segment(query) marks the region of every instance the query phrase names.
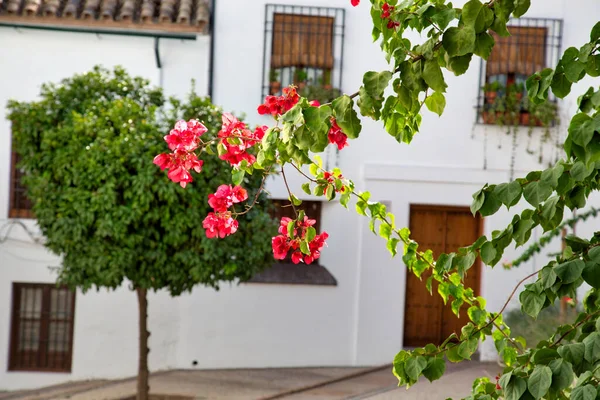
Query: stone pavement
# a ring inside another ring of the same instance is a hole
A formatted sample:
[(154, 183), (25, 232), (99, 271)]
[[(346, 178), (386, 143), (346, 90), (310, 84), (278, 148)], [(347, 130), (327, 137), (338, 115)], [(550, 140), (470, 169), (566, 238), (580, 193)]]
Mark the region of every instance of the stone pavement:
[[(376, 400), (414, 400), (460, 398), (469, 394), (473, 380), (480, 376), (494, 377), (500, 369), (497, 365), (473, 362), (448, 366), (447, 372), (443, 378), (431, 384), (424, 379), (410, 389), (398, 388), (396, 378), (392, 375), (390, 366), (375, 368), (290, 368), (268, 369), (216, 370), (178, 370), (158, 372), (151, 375), (151, 393), (185, 396), (190, 399), (199, 400), (303, 400), (365, 399)], [(135, 378), (116, 381), (94, 381), (78, 382), (30, 391), (0, 393), (0, 400), (120, 400), (133, 396), (135, 392)]]

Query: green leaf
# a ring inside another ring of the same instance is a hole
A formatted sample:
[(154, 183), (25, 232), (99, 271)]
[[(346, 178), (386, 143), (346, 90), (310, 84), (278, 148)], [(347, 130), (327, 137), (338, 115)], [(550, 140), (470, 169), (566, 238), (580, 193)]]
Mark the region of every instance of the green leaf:
[(392, 76), (392, 73), (388, 71), (377, 72), (373, 71), (369, 71), (364, 74), (363, 79), (363, 84), (367, 93), (372, 97), (377, 98), (382, 97), (384, 92), (387, 87)]
[(397, 252), (397, 246), (400, 241), (401, 240), (395, 237), (390, 237), (387, 241), (386, 246), (387, 250), (391, 253), (392, 257), (396, 256)]
[(548, 391), (551, 385), (552, 379), (552, 370), (548, 366), (536, 365), (533, 372), (530, 376), (527, 385), (529, 392), (535, 399), (539, 399), (543, 397)]
[(450, 7), (442, 10), (436, 9), (436, 11), (431, 17), (432, 22), (436, 24), (440, 29), (445, 30), (448, 25), (455, 17), (455, 12), (454, 8)]
[(448, 271), (451, 269), (455, 253), (445, 254), (447, 253), (442, 253), (438, 258), (436, 262), (436, 270), (441, 271)]
[(591, 286), (595, 288), (600, 288), (600, 264), (590, 261), (585, 264), (585, 268), (582, 272), (582, 276), (585, 282)]
[(485, 199), (479, 211), (482, 216), (487, 216), (495, 214), (498, 211), (502, 204), (498, 198), (495, 195), (492, 187), (492, 190), (488, 192), (485, 192)]
[(562, 390), (568, 387), (572, 384), (574, 378), (573, 375), (573, 370), (571, 364), (562, 359), (555, 359), (549, 363), (549, 366), (552, 371), (552, 382), (551, 387), (555, 390)]
[(525, 186), (523, 190), (523, 194), (525, 198), (532, 206), (536, 207), (542, 202), (546, 200), (551, 194), (553, 190), (549, 185), (542, 181), (535, 181), (529, 183)]
[(447, 29), (444, 33), (442, 41), (444, 48), (450, 57), (462, 56), (473, 52), (475, 47), (475, 30), (471, 27), (464, 26), (460, 27), (452, 27)]
[(234, 168), (233, 170), (232, 168), (232, 183), (235, 185), (239, 185), (242, 183), (245, 173), (245, 171), (240, 169), (240, 170)]
[(521, 304), (521, 308), (525, 313), (529, 315), (533, 318), (537, 318), (537, 316), (541, 310), (546, 300), (545, 294), (540, 295), (534, 292), (527, 290), (521, 292), (519, 297)]
[(560, 357), (557, 351), (553, 349), (547, 348), (543, 348), (536, 351), (533, 358), (534, 363), (539, 364), (548, 364), (553, 360)]
[(313, 227), (308, 227), (306, 237), (307, 242), (309, 242), (313, 240), (316, 235), (316, 229)]
[(486, 32), (481, 32), (483, 33), (478, 34), (476, 38), (475, 44), (474, 53), (475, 54), (486, 60), (488, 59), (490, 55), (495, 44), (495, 40), (491, 35)]
[(302, 189), (306, 194), (311, 195), (312, 193), (310, 188), (310, 184), (308, 182), (301, 184)]
[(438, 92), (434, 92), (434, 93), (430, 95), (425, 99), (425, 103), (427, 107), (430, 111), (435, 113), (441, 116), (444, 110), (446, 103), (445, 97), (442, 93)]
[(302, 241), (301, 243), (300, 241), (300, 249), (303, 254), (310, 255), (311, 253), (307, 242), (306, 241)]
[(336, 121), (342, 130), (349, 138), (354, 139), (358, 137), (361, 130), (361, 124), (356, 112), (353, 107), (354, 104), (352, 99), (349, 96), (345, 95), (334, 100), (332, 104), (335, 113)]
[(581, 277), (585, 264), (581, 259), (576, 259), (561, 264), (554, 268), (555, 273), (561, 280), (563, 284), (568, 284), (574, 282)]
[(425, 60), (422, 77), (425, 81), (431, 88), (437, 92), (445, 92), (447, 85), (444, 80), (441, 68), (436, 60), (432, 59)]
[(541, 277), (542, 286), (545, 290), (553, 286), (556, 281), (557, 277), (555, 273), (553, 268), (549, 266), (547, 266), (542, 269), (540, 273)]
[(574, 365), (578, 365), (583, 361), (585, 353), (585, 345), (582, 343), (574, 343), (572, 344), (566, 344), (559, 347), (557, 351), (564, 360)]
[(574, 400), (596, 400), (596, 390), (594, 386), (590, 384), (586, 384), (588, 385), (581, 386), (574, 388), (569, 399)]
[(493, 242), (486, 242), (481, 248), (480, 252), (481, 258), (484, 263), (490, 266), (492, 262), (496, 257), (497, 252), (492, 243)]
[(472, 58), (472, 54), (466, 54), (466, 55), (454, 57), (448, 57), (447, 64), (447, 68), (451, 71), (457, 76), (464, 74), (468, 70), (470, 62)]
[(431, 383), (435, 380), (440, 379), (443, 375), (445, 371), (446, 366), (445, 359), (436, 357), (434, 358), (430, 358), (427, 364), (427, 367), (423, 370), (423, 374)]
[(590, 35), (590, 42), (594, 42), (600, 39), (600, 22), (597, 22), (592, 29)]
[(497, 185), (494, 189), (494, 193), (497, 198), (508, 208), (517, 204), (521, 196), (522, 192), (522, 187), (518, 181), (513, 181), (509, 183), (504, 183)]
[(515, 8), (513, 12), (513, 17), (518, 18), (525, 14), (528, 10), (530, 6), (530, 0), (515, 0)]
[(570, 171), (571, 177), (577, 182), (583, 181), (594, 172), (595, 169), (593, 165), (588, 169), (585, 164), (581, 161), (577, 161), (573, 166)]
[(505, 400), (519, 400), (524, 393), (527, 389), (527, 384), (524, 379), (517, 376), (512, 376), (508, 384), (504, 388)]
[(405, 368), (406, 373), (411, 380), (417, 381), (422, 372), (427, 366), (427, 362), (426, 358), (421, 356), (420, 356), (410, 358), (406, 361)]
[(471, 0), (464, 5), (462, 9), (461, 15), (461, 19), (465, 26), (466, 25), (474, 28), (478, 16), (482, 8), (482, 3), (478, 0)]
[(582, 77), (582, 72), (584, 71), (585, 65), (580, 62), (576, 61), (571, 61), (571, 62), (564, 64), (564, 73), (567, 79), (571, 82), (575, 83), (579, 81)]
[(298, 206), (302, 204), (302, 201), (299, 199), (293, 194), (291, 194), (290, 199), (293, 204), (293, 205)]
[(568, 130), (569, 136), (574, 143), (584, 147), (590, 142), (594, 133), (593, 122), (591, 117), (584, 113), (577, 113), (571, 120)]
[(593, 261), (600, 264), (600, 246), (595, 246), (588, 251), (588, 257)]
[(596, 332), (593, 332), (588, 336), (582, 341), (585, 347), (584, 359), (591, 363), (594, 363), (600, 359), (600, 333)]
[(566, 97), (571, 91), (572, 82), (568, 80), (564, 73), (558, 73), (553, 76), (551, 84), (552, 91), (557, 97), (562, 98)]
[(476, 306), (472, 306), (468, 309), (467, 313), (470, 319), (474, 324), (478, 326), (483, 325), (486, 321), (487, 314), (485, 310), (483, 310)]
[(325, 105), (318, 107), (307, 107), (303, 112), (306, 123), (306, 127), (309, 139), (305, 146), (300, 148), (309, 149), (314, 152), (322, 152), (328, 144), (327, 134), (329, 130), (329, 122), (332, 112), (331, 107)]
[(384, 222), (383, 221), (380, 225), (379, 231), (379, 235), (386, 240), (389, 239), (392, 231), (392, 229), (390, 225)]
[(473, 195), (473, 201), (470, 207), (471, 213), (475, 216), (478, 210), (479, 211), (480, 210), (485, 200), (485, 194), (483, 190), (480, 190), (474, 194)]

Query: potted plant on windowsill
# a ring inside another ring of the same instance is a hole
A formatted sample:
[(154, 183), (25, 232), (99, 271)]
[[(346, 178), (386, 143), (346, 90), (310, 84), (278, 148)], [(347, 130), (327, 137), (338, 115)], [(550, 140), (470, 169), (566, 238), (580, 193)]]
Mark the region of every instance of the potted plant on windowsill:
[(270, 81), (269, 92), (271, 95), (275, 95), (279, 93), (281, 89), (281, 83), (279, 79), (279, 71), (275, 70), (276, 69), (272, 69), (270, 70), (269, 79)]
[(308, 74), (305, 68), (296, 68), (294, 72), (294, 82), (300, 92), (306, 86), (308, 78)]

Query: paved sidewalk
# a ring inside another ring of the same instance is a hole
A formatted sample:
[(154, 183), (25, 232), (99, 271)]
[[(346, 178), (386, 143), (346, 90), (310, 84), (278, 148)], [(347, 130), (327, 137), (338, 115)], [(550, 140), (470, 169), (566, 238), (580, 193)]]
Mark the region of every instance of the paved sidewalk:
[[(184, 396), (189, 399), (198, 400), (340, 400), (357, 400), (361, 399), (378, 400), (414, 400), (460, 398), (469, 394), (474, 379), (481, 376), (494, 377), (501, 369), (495, 364), (472, 362), (449, 365), (443, 378), (431, 384), (422, 378), (420, 382), (408, 390), (397, 387), (397, 381), (391, 372), (391, 366), (375, 368), (300, 368), (221, 370), (176, 370), (153, 373), (150, 379), (151, 393)], [(0, 400), (121, 400), (135, 395), (136, 386), (135, 377), (118, 381), (104, 381), (100, 380), (70, 383), (31, 391), (11, 392), (0, 393)]]

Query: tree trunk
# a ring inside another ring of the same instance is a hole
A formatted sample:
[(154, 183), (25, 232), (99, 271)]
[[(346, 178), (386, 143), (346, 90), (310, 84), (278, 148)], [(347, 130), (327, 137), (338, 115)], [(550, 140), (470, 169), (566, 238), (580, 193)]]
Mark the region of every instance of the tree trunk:
[(138, 299), (139, 309), (139, 361), (137, 383), (137, 400), (149, 400), (149, 381), (148, 358), (149, 349), (148, 346), (148, 340), (150, 333), (147, 328), (147, 311), (148, 307), (147, 294), (147, 289), (137, 288), (136, 290)]

